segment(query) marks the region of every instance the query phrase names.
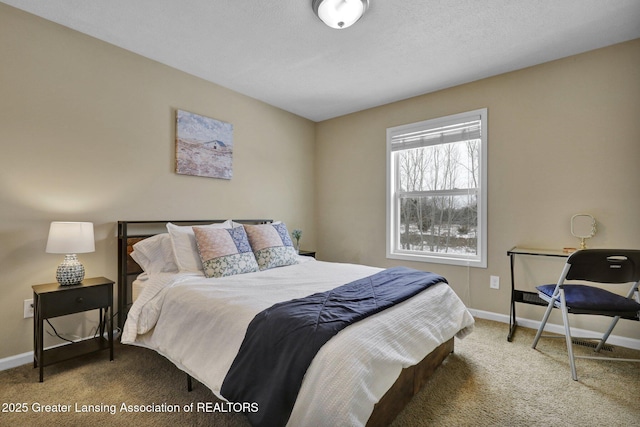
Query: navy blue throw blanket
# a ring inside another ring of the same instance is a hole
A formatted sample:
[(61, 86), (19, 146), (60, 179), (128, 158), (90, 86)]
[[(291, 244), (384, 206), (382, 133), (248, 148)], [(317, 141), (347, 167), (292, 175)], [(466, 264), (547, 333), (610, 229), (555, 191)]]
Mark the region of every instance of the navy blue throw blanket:
[(444, 277), (435, 274), (397, 266), (326, 292), (314, 294), (307, 297), (279, 303), (257, 314), (249, 325), (242, 345), (222, 384), (221, 394), (231, 402), (241, 402), (258, 403), (258, 411), (246, 413), (253, 426), (284, 426), (289, 418), (306, 371), (318, 351), (330, 338), (349, 325), (401, 302), (413, 296), (432, 285), (445, 281)]

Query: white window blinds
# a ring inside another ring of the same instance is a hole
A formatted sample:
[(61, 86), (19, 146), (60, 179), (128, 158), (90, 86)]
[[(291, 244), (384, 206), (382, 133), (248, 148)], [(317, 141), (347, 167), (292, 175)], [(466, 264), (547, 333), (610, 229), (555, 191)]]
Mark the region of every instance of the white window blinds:
[(432, 145), (459, 142), (477, 139), (481, 139), (481, 119), (479, 115), (476, 119), (463, 123), (454, 123), (447, 125), (443, 125), (433, 128), (426, 128), (416, 126), (415, 130), (404, 128), (402, 132), (391, 136), (391, 150), (394, 151), (410, 149)]

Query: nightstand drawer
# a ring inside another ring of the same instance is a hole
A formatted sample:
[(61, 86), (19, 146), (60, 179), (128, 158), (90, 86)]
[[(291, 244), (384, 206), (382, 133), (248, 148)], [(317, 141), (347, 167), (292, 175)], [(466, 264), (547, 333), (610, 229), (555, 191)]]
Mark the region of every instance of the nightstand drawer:
[(43, 318), (49, 318), (101, 308), (107, 307), (111, 304), (110, 297), (110, 286), (103, 286), (87, 287), (75, 289), (67, 289), (63, 292), (53, 292), (40, 295), (40, 302)]

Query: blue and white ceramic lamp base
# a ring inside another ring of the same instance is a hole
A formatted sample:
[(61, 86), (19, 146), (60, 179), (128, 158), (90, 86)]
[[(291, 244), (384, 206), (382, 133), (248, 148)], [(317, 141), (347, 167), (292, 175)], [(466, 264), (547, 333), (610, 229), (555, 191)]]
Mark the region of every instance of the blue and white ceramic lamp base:
[(84, 280), (85, 271), (84, 266), (79, 261), (76, 254), (66, 254), (63, 262), (57, 267), (56, 278), (59, 284), (63, 286), (67, 286), (80, 284)]

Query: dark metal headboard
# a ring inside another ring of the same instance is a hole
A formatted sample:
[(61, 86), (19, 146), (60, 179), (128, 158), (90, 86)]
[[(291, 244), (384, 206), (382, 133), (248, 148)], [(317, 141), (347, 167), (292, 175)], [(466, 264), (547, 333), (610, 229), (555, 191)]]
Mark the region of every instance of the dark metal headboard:
[[(135, 279), (142, 271), (141, 267), (132, 259), (130, 255), (133, 249), (133, 245), (138, 242), (154, 235), (167, 232), (164, 225), (169, 222), (178, 225), (186, 226), (191, 225), (200, 225), (225, 222), (226, 220), (170, 220), (134, 221), (118, 221), (118, 325), (121, 330), (124, 325), (128, 311), (132, 303), (132, 284)], [(264, 224), (274, 222), (270, 219), (251, 219), (249, 220), (232, 220), (235, 222), (245, 224)]]

